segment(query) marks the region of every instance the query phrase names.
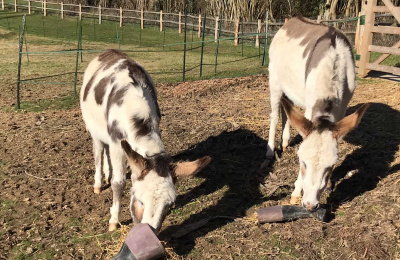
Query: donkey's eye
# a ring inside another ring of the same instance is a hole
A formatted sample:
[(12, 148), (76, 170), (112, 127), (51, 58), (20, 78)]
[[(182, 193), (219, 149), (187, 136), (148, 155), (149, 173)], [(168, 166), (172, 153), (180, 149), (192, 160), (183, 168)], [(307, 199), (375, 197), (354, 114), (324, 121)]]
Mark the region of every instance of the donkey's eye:
[(302, 161), (302, 164), (305, 169), (307, 169), (307, 168), (306, 164)]

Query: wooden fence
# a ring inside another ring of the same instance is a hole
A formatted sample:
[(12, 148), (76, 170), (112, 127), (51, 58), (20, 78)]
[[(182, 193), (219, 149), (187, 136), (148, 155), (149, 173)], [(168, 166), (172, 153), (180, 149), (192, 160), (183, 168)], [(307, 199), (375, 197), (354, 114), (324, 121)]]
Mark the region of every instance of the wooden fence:
[[(47, 16), (49, 12), (58, 13), (63, 20), (66, 15), (73, 16), (78, 16), (80, 20), (84, 17), (89, 17), (91, 18), (98, 17), (98, 23), (101, 24), (104, 19), (111, 19), (119, 21), (120, 28), (123, 26), (124, 21), (130, 21), (134, 20), (141, 25), (142, 30), (146, 22), (154, 25), (158, 25), (161, 31), (165, 30), (165, 25), (168, 24), (178, 28), (178, 32), (182, 34), (182, 28), (184, 25), (184, 14), (181, 12), (177, 13), (168, 13), (139, 10), (131, 10), (119, 8), (107, 8), (100, 6), (88, 6), (62, 3), (49, 2), (46, 0), (41, 1), (37, 0), (14, 0), (14, 3), (4, 3), (8, 0), (2, 0), (2, 10), (4, 10), (6, 5), (13, 6), (16, 13), (20, 9), (26, 9), (30, 15), (35, 11), (43, 14), (43, 16)], [(226, 34), (231, 34), (237, 37), (242, 26), (252, 27), (252, 30), (246, 30), (246, 34), (261, 34), (265, 29), (267, 22), (260, 19), (254, 22), (243, 22), (239, 23), (239, 19), (234, 20), (222, 19), (225, 24), (237, 25), (233, 30), (227, 29), (220, 30)], [(205, 29), (209, 31), (215, 31), (215, 40), (217, 39), (217, 35), (219, 28), (219, 17), (207, 17), (207, 21)], [(201, 39), (202, 21), (202, 16), (200, 13), (198, 16), (186, 15), (193, 22), (187, 25), (193, 27), (198, 31), (197, 36)], [(259, 37), (254, 37), (255, 46), (258, 47), (259, 43)], [(269, 23), (269, 25), (281, 25), (284, 23)], [(210, 25), (211, 24), (215, 25), (215, 27)], [(237, 43), (238, 39), (234, 41)]]
[[(77, 16), (81, 19), (86, 17), (98, 19), (100, 25), (104, 19), (111, 19), (119, 22), (121, 28), (125, 21), (140, 23), (141, 29), (144, 29), (145, 23), (150, 23), (154, 26), (159, 26), (161, 32), (167, 25), (177, 28), (179, 33), (182, 33), (182, 28), (184, 25), (184, 16), (182, 12), (176, 13), (168, 13), (139, 10), (131, 10), (119, 8), (107, 8), (100, 6), (88, 6), (72, 4), (49, 2), (46, 0), (1, 0), (3, 11), (6, 5), (12, 6), (15, 12), (23, 9), (28, 11), (28, 15), (34, 12), (42, 13), (45, 17), (51, 12), (58, 15), (63, 19), (67, 16)], [(266, 27), (271, 26), (277, 29), (285, 23), (274, 23), (259, 19), (255, 21), (244, 22), (240, 19), (231, 20), (223, 18), (220, 24), (219, 17), (208, 17), (204, 29), (214, 34), (216, 41), (218, 36), (219, 26), (222, 26), (221, 32), (226, 35), (231, 35), (235, 37), (234, 41), (235, 45), (239, 45), (239, 35), (245, 31), (245, 34), (254, 34), (255, 36), (251, 38), (254, 42), (255, 46), (259, 46), (261, 38), (265, 38)], [(201, 38), (202, 23), (202, 14), (197, 15), (199, 16), (187, 15), (189, 21), (187, 25), (197, 31), (198, 38)], [(322, 20), (318, 17), (317, 22), (326, 23), (342, 23), (348, 19), (326, 20)], [(268, 33), (268, 37), (272, 37), (274, 33), (270, 28)], [(348, 31), (344, 34), (354, 34), (356, 32)]]
[[(389, 34), (393, 34), (400, 35), (400, 27), (396, 26), (395, 22), (393, 26), (375, 24), (376, 13), (391, 13), (397, 21), (397, 23), (400, 23), (400, 7), (395, 7), (390, 0), (381, 0), (384, 5), (378, 6), (378, 0), (368, 0), (367, 4), (363, 6), (360, 16), (359, 25), (357, 29), (356, 40), (357, 55), (360, 59), (357, 63), (358, 67), (358, 75), (362, 77), (366, 77), (370, 70), (378, 71), (400, 75), (400, 68), (391, 66), (381, 65), (381, 63), (391, 55), (400, 55), (400, 41), (398, 41), (393, 45), (389, 47), (373, 45), (372, 42), (374, 33)], [(370, 62), (370, 52), (378, 52), (383, 54), (371, 64)]]

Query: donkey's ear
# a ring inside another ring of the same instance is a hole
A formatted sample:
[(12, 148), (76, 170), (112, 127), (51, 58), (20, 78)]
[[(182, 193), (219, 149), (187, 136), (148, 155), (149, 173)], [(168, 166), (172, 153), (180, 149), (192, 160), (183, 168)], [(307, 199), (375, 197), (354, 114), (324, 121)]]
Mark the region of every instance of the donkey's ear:
[(175, 165), (173, 173), (173, 177), (178, 178), (180, 178), (193, 175), (200, 171), (202, 169), (211, 161), (211, 157), (207, 156), (205, 156), (195, 161), (189, 162), (180, 162)]
[(281, 101), (281, 102), (286, 114), (290, 121), (291, 125), (293, 125), (299, 132), (302, 136), (304, 138), (308, 136), (311, 132), (312, 131), (313, 123), (304, 117), (299, 111), (295, 109), (293, 105), (287, 98), (283, 97), (282, 96)]
[(339, 140), (341, 139), (352, 130), (360, 123), (361, 119), (370, 105), (368, 102), (360, 107), (352, 114), (344, 118), (335, 124), (334, 128), (333, 129), (333, 137)]
[(138, 170), (143, 170), (147, 168), (147, 162), (145, 158), (143, 157), (138, 153), (132, 149), (130, 145), (126, 140), (122, 140), (121, 143), (121, 145), (127, 156), (129, 164), (134, 164), (134, 165), (140, 169)]

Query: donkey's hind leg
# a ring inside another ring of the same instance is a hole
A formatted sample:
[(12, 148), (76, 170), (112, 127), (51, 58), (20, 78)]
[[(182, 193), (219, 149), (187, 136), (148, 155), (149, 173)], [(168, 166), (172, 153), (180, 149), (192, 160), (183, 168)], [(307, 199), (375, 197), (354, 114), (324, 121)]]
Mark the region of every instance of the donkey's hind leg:
[(104, 147), (104, 143), (99, 140), (95, 138), (93, 138), (93, 151), (95, 162), (95, 175), (94, 180), (95, 178), (94, 187), (94, 193), (99, 194), (101, 190), (102, 178), (102, 158)]
[(104, 146), (103, 164), (103, 171), (105, 175), (105, 180), (106, 184), (109, 184), (111, 180), (111, 170), (112, 168), (110, 167), (111, 161), (109, 149), (109, 146), (107, 145)]
[(290, 133), (290, 122), (283, 108), (281, 109), (282, 119), (282, 151), (285, 151), (289, 143)]

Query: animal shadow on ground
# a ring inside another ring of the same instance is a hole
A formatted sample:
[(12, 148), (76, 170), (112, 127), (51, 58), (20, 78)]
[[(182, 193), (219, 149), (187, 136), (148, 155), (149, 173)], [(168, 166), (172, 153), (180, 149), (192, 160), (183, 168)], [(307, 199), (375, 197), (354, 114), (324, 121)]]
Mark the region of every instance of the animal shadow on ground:
[[(210, 194), (217, 193), (221, 189), (227, 189), (223, 195), (215, 195), (214, 203), (200, 212), (193, 214), (185, 221), (180, 225), (173, 225), (166, 228), (160, 235), (160, 239), (170, 240), (170, 244), (175, 247), (176, 252), (181, 255), (189, 253), (194, 246), (196, 238), (204, 235), (226, 224), (235, 218), (244, 216), (246, 211), (253, 206), (265, 200), (259, 190), (259, 186), (262, 179), (257, 172), (260, 165), (263, 161), (265, 157), (265, 153), (266, 141), (261, 138), (251, 131), (241, 129), (229, 132), (223, 132), (217, 136), (213, 136), (175, 156), (173, 161), (186, 160), (193, 160), (202, 156), (208, 155), (212, 157), (212, 162), (196, 176), (206, 180), (198, 186), (177, 197), (175, 208), (178, 209), (203, 195), (214, 196)], [(197, 222), (206, 218), (217, 216), (228, 216), (228, 218), (215, 218), (199, 229), (191, 232), (181, 238), (171, 239), (176, 232), (187, 225)]]
[[(400, 112), (384, 104), (378, 103), (371, 103), (359, 126), (345, 137), (346, 142), (359, 146), (353, 151), (345, 151), (347, 155), (342, 163), (335, 168), (331, 178), (334, 184), (334, 188), (327, 199), (328, 204), (332, 205), (332, 210), (335, 211), (341, 203), (351, 201), (356, 197), (375, 188), (380, 180), (397, 171), (400, 169), (400, 164), (391, 165), (399, 148), (400, 142)], [(352, 113), (361, 105), (357, 105), (348, 109), (348, 114)]]

